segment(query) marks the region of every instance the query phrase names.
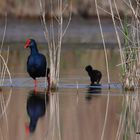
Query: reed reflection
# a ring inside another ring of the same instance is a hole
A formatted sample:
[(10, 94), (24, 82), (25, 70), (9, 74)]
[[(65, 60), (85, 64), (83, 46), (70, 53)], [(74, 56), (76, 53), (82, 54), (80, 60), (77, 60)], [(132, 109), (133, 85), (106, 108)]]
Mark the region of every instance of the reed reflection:
[(1, 123), (0, 128), (0, 140), (8, 140), (9, 138), (9, 122), (8, 115), (9, 111), (8, 110), (10, 106), (12, 94), (12, 88), (5, 90), (4, 91), (1, 87), (0, 90), (0, 125)]
[(30, 121), (28, 125), (26, 125), (26, 132), (29, 133), (33, 133), (35, 131), (37, 124), (38, 120), (45, 115), (47, 105), (49, 101), (49, 97), (48, 94), (45, 93), (45, 94), (41, 92), (37, 92), (37, 94), (33, 93), (35, 92), (33, 91), (31, 92), (30, 92), (28, 97), (27, 100), (27, 106), (26, 104), (27, 113), (30, 119)]

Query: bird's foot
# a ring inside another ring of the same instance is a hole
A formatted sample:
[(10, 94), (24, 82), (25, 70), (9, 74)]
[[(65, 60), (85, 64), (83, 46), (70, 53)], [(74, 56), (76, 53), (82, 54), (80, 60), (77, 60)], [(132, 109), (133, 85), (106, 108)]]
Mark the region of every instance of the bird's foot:
[(34, 88), (34, 94), (37, 95), (37, 93), (38, 93), (36, 88)]
[(47, 88), (46, 94), (49, 95), (50, 95), (50, 92)]

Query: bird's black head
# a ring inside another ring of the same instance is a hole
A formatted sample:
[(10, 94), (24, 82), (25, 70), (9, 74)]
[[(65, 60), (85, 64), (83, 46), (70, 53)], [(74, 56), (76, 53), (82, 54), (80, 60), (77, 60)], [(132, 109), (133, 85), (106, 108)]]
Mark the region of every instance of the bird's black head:
[(89, 65), (85, 67), (85, 70), (88, 72), (92, 71), (93, 69), (91, 65)]
[(26, 48), (33, 46), (36, 46), (36, 41), (33, 39), (28, 39), (26, 42), (25, 46), (23, 47)]

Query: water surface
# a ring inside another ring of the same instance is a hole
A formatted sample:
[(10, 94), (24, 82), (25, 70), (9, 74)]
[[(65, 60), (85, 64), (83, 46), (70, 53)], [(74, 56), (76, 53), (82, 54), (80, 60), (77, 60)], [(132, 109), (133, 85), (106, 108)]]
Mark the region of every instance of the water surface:
[[(94, 46), (93, 44), (63, 44), (62, 52), (61, 56), (60, 73), (60, 86), (59, 90), (55, 93), (49, 95), (50, 100), (47, 106), (47, 110), (45, 116), (39, 120), (35, 132), (31, 135), (27, 135), (25, 129), (25, 124), (29, 122), (29, 118), (27, 114), (26, 105), (28, 96), (33, 89), (33, 81), (28, 75), (26, 71), (26, 65), (27, 57), (29, 54), (28, 50), (23, 49), (23, 44), (11, 44), (10, 47), (10, 51), (8, 65), (10, 71), (14, 82), (13, 88), (8, 86), (8, 81), (6, 80), (7, 87), (3, 87), (0, 95), (0, 99), (1, 105), (0, 112), (6, 111), (0, 118), (0, 139), (9, 140), (23, 140), (27, 139), (36, 140), (41, 139), (39, 140), (50, 139), (53, 135), (54, 137), (52, 138), (58, 140), (58, 137), (61, 136), (62, 140), (100, 140), (103, 133), (103, 129), (104, 125), (105, 117), (107, 117), (106, 122), (104, 134), (104, 140), (113, 140), (117, 136), (117, 132), (122, 112), (125, 110), (123, 104), (126, 98), (120, 86), (120, 82), (119, 73), (120, 68), (115, 65), (120, 64), (119, 50), (112, 47), (107, 49), (109, 64), (110, 77), (112, 85), (118, 85), (113, 87), (109, 90), (107, 86), (107, 80), (106, 67), (104, 53), (103, 49), (98, 46)], [(85, 66), (91, 64), (94, 68), (101, 71), (103, 75), (101, 82), (102, 88), (94, 89), (89, 87), (90, 82), (87, 74), (85, 70)], [(42, 78), (38, 80), (40, 85), (38, 89), (39, 93), (45, 95), (45, 88), (44, 79)], [(41, 52), (47, 56), (47, 50), (45, 45), (39, 44)], [(4, 45), (3, 56), (6, 56), (6, 47)], [(132, 93), (133, 98), (139, 95), (136, 93)], [(132, 99), (135, 101), (137, 106), (137, 100)], [(129, 99), (129, 93), (127, 98)], [(136, 99), (140, 100), (138, 97)], [(137, 119), (134, 121), (137, 122)]]

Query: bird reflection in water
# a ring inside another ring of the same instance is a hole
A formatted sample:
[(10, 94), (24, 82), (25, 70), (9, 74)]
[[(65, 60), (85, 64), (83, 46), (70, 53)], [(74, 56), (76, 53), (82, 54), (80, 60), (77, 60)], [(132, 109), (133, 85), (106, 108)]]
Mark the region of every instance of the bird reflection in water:
[(94, 93), (94, 95), (100, 94), (102, 89), (101, 88), (101, 84), (93, 84), (95, 85), (91, 84), (90, 85), (87, 92), (86, 97), (86, 98), (89, 102), (92, 98)]
[(33, 133), (35, 131), (37, 124), (38, 120), (45, 115), (46, 109), (47, 103), (48, 105), (49, 99), (48, 94), (44, 94), (40, 92), (39, 92), (36, 94), (34, 94), (34, 91), (30, 93), (27, 99), (27, 103), (26, 110), (27, 108), (27, 113), (30, 119), (30, 121), (28, 125), (26, 125), (26, 133)]

